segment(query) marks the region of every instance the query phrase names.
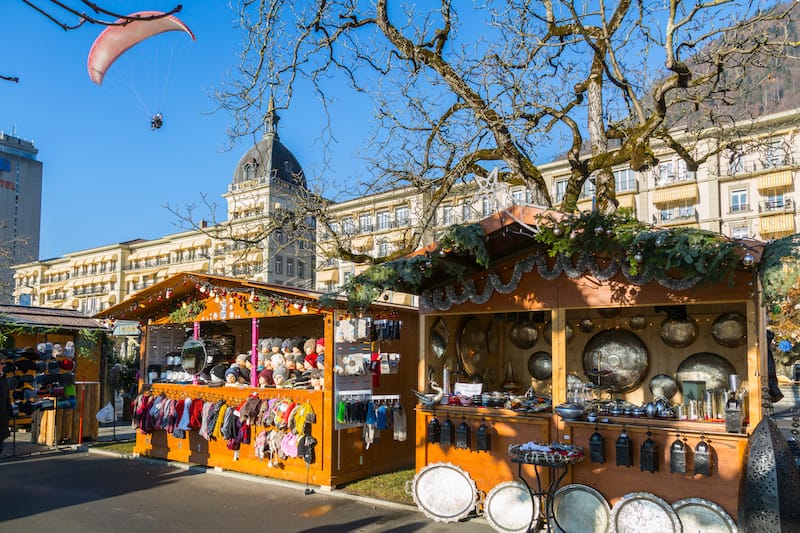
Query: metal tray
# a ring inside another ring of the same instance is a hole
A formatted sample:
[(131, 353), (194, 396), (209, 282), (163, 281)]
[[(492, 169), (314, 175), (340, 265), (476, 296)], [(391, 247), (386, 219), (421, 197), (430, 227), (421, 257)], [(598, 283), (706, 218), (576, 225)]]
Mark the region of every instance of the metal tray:
[(539, 498), (532, 498), (526, 486), (521, 481), (511, 481), (498, 484), (488, 493), (484, 505), (484, 514), (491, 527), (497, 531), (505, 533), (522, 533), (527, 531), (531, 524), (538, 520), (540, 511), (539, 504)]
[(689, 532), (701, 531), (705, 533), (738, 533), (738, 528), (732, 517), (718, 504), (702, 498), (686, 498), (673, 503), (672, 507), (680, 519), (684, 531)]
[(648, 532), (671, 533), (682, 533), (683, 529), (677, 514), (667, 502), (651, 493), (643, 492), (625, 494), (612, 508), (609, 532), (614, 533), (637, 533)]
[(461, 468), (448, 462), (431, 463), (421, 469), (415, 476), (412, 482), (412, 495), (415, 502), (421, 512), (431, 519), (438, 522), (457, 522), (468, 515), (477, 506), (477, 489), (474, 480)]
[(687, 357), (679, 364), (676, 374), (677, 381), (682, 384), (685, 381), (701, 381), (705, 382), (706, 390), (721, 389), (728, 387), (729, 380), (728, 375), (737, 373), (734, 366), (729, 360), (722, 356), (711, 352), (698, 352)]
[(466, 317), (463, 323), (457, 341), (457, 348), (462, 367), (469, 377), (481, 376), (486, 367), (489, 357), (486, 332), (483, 328), (477, 316)]
[(647, 374), (649, 363), (649, 355), (646, 347), (639, 337), (632, 332), (625, 330), (608, 329), (600, 332), (593, 336), (587, 343), (584, 349), (582, 359), (584, 371), (590, 381), (602, 388), (611, 389), (615, 392), (628, 392), (639, 387)]
[(555, 529), (558, 533), (607, 533), (610, 522), (610, 506), (604, 497), (594, 488), (580, 484), (570, 484), (558, 489), (553, 498), (553, 511), (557, 523)]

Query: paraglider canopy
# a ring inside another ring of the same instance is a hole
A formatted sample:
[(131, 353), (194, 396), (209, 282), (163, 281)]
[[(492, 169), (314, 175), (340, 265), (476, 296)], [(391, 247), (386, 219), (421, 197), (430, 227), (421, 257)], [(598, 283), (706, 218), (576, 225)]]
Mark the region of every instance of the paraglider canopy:
[[(98, 85), (102, 84), (103, 79), (107, 71), (117, 58), (129, 49), (144, 40), (156, 35), (170, 31), (184, 31), (195, 41), (195, 36), (187, 26), (175, 16), (169, 15), (156, 11), (144, 11), (129, 15), (126, 19), (119, 19), (115, 24), (105, 29), (94, 42), (88, 56), (87, 66), (90, 79)], [(132, 18), (148, 18), (148, 20), (135, 20), (125, 23)], [(158, 18), (151, 18), (160, 15), (166, 15)]]

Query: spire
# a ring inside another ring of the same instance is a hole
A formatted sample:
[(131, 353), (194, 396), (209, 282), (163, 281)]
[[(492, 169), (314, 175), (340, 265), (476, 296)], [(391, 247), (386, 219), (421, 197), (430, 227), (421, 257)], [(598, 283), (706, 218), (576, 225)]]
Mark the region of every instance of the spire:
[(274, 138), (278, 139), (277, 128), (277, 124), (280, 119), (275, 110), (274, 94), (270, 96), (267, 113), (265, 114), (264, 121), (265, 130), (264, 137), (272, 136)]

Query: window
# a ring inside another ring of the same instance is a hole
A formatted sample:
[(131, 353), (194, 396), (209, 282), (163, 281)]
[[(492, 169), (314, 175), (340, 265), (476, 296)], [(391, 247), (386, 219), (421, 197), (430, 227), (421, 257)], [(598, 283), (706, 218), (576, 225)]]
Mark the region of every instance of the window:
[(482, 204), (481, 209), (482, 215), (483, 217), (487, 217), (491, 214), (492, 208), (491, 203), (489, 198), (484, 196), (482, 199)]
[(360, 214), (359, 217), (359, 231), (363, 233), (366, 232), (373, 232), (372, 219), (371, 215), (367, 214)]
[(739, 150), (734, 150), (729, 153), (728, 164), (728, 175), (735, 175), (744, 171), (743, 155)]
[(275, 234), (275, 239), (279, 244), (283, 244), (285, 241), (285, 236), (282, 230), (279, 229), (275, 231), (274, 236)]
[(305, 278), (305, 263), (302, 261), (298, 261), (297, 268), (297, 277), (301, 278)]
[(283, 260), (282, 256), (279, 255), (275, 257), (274, 262), (274, 273), (277, 274), (283, 274)]
[(347, 217), (342, 220), (342, 231), (344, 235), (351, 235), (355, 234), (355, 230), (354, 223), (353, 219), (351, 217)]
[(471, 218), (471, 210), (470, 206), (466, 203), (462, 204), (461, 209), (462, 223), (465, 222), (469, 221)]
[(442, 209), (442, 225), (449, 226), (454, 224), (453, 211), (453, 206), (444, 206)]
[(675, 176), (672, 162), (667, 162), (665, 163), (660, 163), (658, 167), (658, 181), (657, 185), (661, 185), (665, 184), (670, 183), (674, 180)]
[(740, 212), (749, 210), (747, 195), (747, 189), (739, 189), (731, 191), (731, 212)]
[(742, 239), (749, 237), (749, 230), (747, 226), (736, 226), (731, 228), (733, 238)]
[(294, 259), (292, 258), (287, 258), (286, 263), (286, 275), (289, 276), (294, 276)]
[(634, 171), (628, 167), (624, 169), (620, 169), (613, 172), (614, 175), (616, 192), (637, 191), (637, 182)]
[(595, 197), (596, 192), (596, 186), (594, 180), (594, 178), (590, 178), (585, 181), (582, 188), (580, 196), (582, 199)]
[(771, 193), (766, 196), (765, 201), (765, 206), (766, 210), (781, 209), (784, 207), (785, 202), (783, 193)]
[(378, 242), (377, 255), (379, 257), (386, 257), (389, 253), (389, 245), (387, 239), (382, 239)]
[(511, 196), (513, 205), (523, 205), (523, 195), (524, 191), (520, 189), (519, 189), (512, 191)]
[(528, 204), (532, 204), (533, 202), (533, 193), (530, 189), (526, 189), (525, 191), (525, 195), (526, 203)]
[(765, 148), (764, 161), (764, 168), (775, 168), (785, 164), (785, 151), (781, 139), (773, 139), (768, 142)]
[(334, 234), (332, 235), (328, 235), (328, 237), (332, 237), (333, 235), (337, 235), (340, 233), (340, 227), (338, 223), (339, 222), (333, 222), (330, 224), (331, 232)]
[(381, 211), (377, 213), (377, 230), (384, 230), (389, 229), (390, 225), (390, 215), (389, 211)]
[(398, 227), (405, 226), (409, 225), (409, 209), (406, 205), (402, 207), (395, 208), (395, 220)]
[(555, 181), (555, 202), (558, 203), (562, 202), (564, 199), (568, 182), (568, 179), (560, 179)]

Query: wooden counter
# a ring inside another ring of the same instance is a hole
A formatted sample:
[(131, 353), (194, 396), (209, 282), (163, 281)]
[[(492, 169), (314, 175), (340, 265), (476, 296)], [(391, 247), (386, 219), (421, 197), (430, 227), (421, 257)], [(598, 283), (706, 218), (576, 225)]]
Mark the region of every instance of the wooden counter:
[[(499, 483), (517, 479), (518, 465), (512, 462), (507, 452), (510, 445), (533, 441), (546, 442), (550, 441), (550, 420), (552, 416), (548, 413), (524, 415), (511, 410), (497, 408), (442, 406), (432, 408), (417, 408), (416, 424), (416, 433), (417, 437), (416, 470), (420, 470), (428, 464), (440, 462), (450, 462), (465, 470), (475, 482), (478, 490), (487, 493)], [(449, 417), (455, 428), (464, 420), (470, 427), (470, 449), (457, 449), (454, 442), (449, 446), (427, 442), (427, 424), (435, 416), (442, 423)], [(484, 423), (490, 428), (490, 452), (476, 451), (476, 436), (479, 426)], [(534, 466), (524, 465), (523, 471), (528, 479), (535, 477)], [(543, 483), (549, 482), (547, 469), (543, 469)]]
[[(704, 498), (719, 504), (733, 517), (737, 517), (739, 487), (742, 470), (742, 464), (748, 436), (743, 434), (724, 433), (724, 424), (655, 419), (616, 419), (610, 423), (564, 422), (563, 441), (585, 448), (586, 456), (584, 461), (573, 466), (569, 472), (569, 482), (588, 485), (596, 489), (613, 505), (623, 495), (633, 492), (650, 492), (671, 503), (683, 498), (694, 497)], [(705, 436), (705, 442), (710, 446), (712, 454), (711, 476), (694, 475), (693, 450), (701, 440), (701, 436)], [(658, 471), (653, 473), (640, 470), (640, 450), (649, 430), (653, 433), (650, 437), (658, 446)], [(687, 474), (670, 473), (670, 447), (679, 433), (687, 448)], [(616, 466), (615, 442), (624, 428), (631, 441), (633, 452), (633, 467)], [(605, 464), (591, 463), (588, 443), (596, 428), (604, 438)]]

